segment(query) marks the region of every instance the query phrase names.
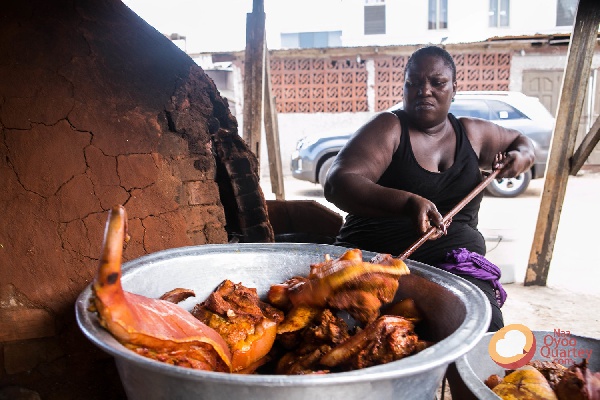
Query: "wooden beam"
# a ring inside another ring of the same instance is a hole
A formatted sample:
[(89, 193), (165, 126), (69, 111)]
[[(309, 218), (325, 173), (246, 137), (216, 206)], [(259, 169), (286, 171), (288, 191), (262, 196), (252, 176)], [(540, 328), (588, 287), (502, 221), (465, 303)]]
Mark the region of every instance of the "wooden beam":
[(270, 60), (267, 47), (265, 50), (265, 74), (264, 101), (265, 109), (264, 118), (265, 134), (267, 147), (271, 184), (272, 190), (275, 195), (277, 200), (284, 200), (285, 198), (283, 177), (281, 155), (278, 126), (278, 119), (276, 107), (276, 100), (272, 93), (271, 88)]
[(573, 154), (577, 132), (582, 111), (587, 82), (590, 75), (592, 59), (600, 22), (600, 2), (596, 0), (580, 0), (579, 2), (571, 41), (569, 45), (567, 63), (563, 79), (552, 142), (546, 172), (545, 181), (535, 233), (524, 283), (525, 286), (536, 285), (545, 286), (555, 242), (570, 169), (569, 160)]
[(579, 171), (593, 150), (600, 140), (600, 115), (584, 138), (579, 147), (575, 152), (571, 160), (570, 175), (576, 175)]
[(247, 14), (246, 31), (246, 41), (244, 75), (244, 84), (243, 125), (243, 138), (257, 158), (260, 162), (260, 146), (262, 127), (262, 114), (264, 66), (265, 30), (264, 0), (253, 0), (253, 9), (252, 13)]

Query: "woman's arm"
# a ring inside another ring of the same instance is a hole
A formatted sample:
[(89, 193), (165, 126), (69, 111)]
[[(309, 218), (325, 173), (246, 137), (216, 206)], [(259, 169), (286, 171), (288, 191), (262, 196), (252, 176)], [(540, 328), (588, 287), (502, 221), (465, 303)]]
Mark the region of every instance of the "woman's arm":
[(445, 227), (442, 222), (442, 217), (433, 203), (422, 197), (409, 192), (380, 186), (376, 183), (390, 164), (400, 142), (401, 128), (399, 119), (393, 113), (385, 112), (376, 116), (359, 129), (339, 153), (330, 170), (324, 186), (324, 193), (327, 200), (346, 212), (364, 216), (374, 217), (408, 215), (417, 219), (420, 228), (423, 233), (430, 227), (430, 223), (445, 232)]
[(531, 140), (516, 130), (505, 128), (491, 122), (479, 119), (469, 118), (461, 118), (461, 119), (473, 148), (478, 155), (480, 168), (484, 170), (491, 169), (496, 154), (501, 153), (506, 153), (507, 157), (507, 164), (498, 175), (498, 178), (509, 177), (515, 177), (531, 168), (535, 160), (534, 148)]

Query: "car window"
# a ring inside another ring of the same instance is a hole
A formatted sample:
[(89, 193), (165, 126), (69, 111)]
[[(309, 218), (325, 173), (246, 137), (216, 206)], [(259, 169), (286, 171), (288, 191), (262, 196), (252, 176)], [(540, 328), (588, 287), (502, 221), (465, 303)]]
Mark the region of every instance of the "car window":
[(449, 111), (457, 117), (473, 117), (480, 118), (488, 120), (490, 119), (490, 110), (485, 101), (480, 100), (464, 99), (457, 99), (452, 103)]
[(493, 100), (488, 101), (491, 112), (491, 119), (496, 120), (503, 120), (522, 119), (527, 117), (518, 110), (510, 105), (501, 101)]

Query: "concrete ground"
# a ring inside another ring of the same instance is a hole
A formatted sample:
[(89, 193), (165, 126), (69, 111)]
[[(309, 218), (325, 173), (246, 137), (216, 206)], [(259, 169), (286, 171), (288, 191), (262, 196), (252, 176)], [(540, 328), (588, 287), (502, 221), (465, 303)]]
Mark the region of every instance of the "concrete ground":
[[(600, 226), (600, 170), (587, 169), (576, 176), (569, 178), (546, 286), (523, 286), (524, 279), (538, 216), (541, 194), (544, 189), (544, 179), (533, 180), (524, 194), (516, 198), (497, 198), (485, 195), (481, 206), (479, 227), (488, 241), (488, 258), (503, 269), (503, 285), (508, 294), (508, 299), (502, 309), (506, 324), (517, 323), (523, 324), (534, 330), (549, 330), (560, 329), (577, 335), (600, 338), (600, 255), (600, 236), (597, 231)], [(320, 186), (286, 176), (284, 182), (285, 200), (314, 200), (345, 216), (345, 214), (325, 200)], [(269, 176), (260, 179), (266, 199), (273, 199)]]

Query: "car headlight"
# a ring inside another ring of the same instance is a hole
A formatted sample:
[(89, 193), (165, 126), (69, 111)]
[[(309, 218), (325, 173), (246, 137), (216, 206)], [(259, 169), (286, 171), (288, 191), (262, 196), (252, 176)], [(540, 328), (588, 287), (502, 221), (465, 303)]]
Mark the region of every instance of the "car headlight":
[(296, 146), (296, 150), (300, 150), (304, 148), (308, 147), (317, 142), (318, 138), (309, 139), (305, 137), (297, 141)]
[(297, 141), (295, 149), (298, 150), (302, 149), (305, 145), (306, 138), (302, 138)]

